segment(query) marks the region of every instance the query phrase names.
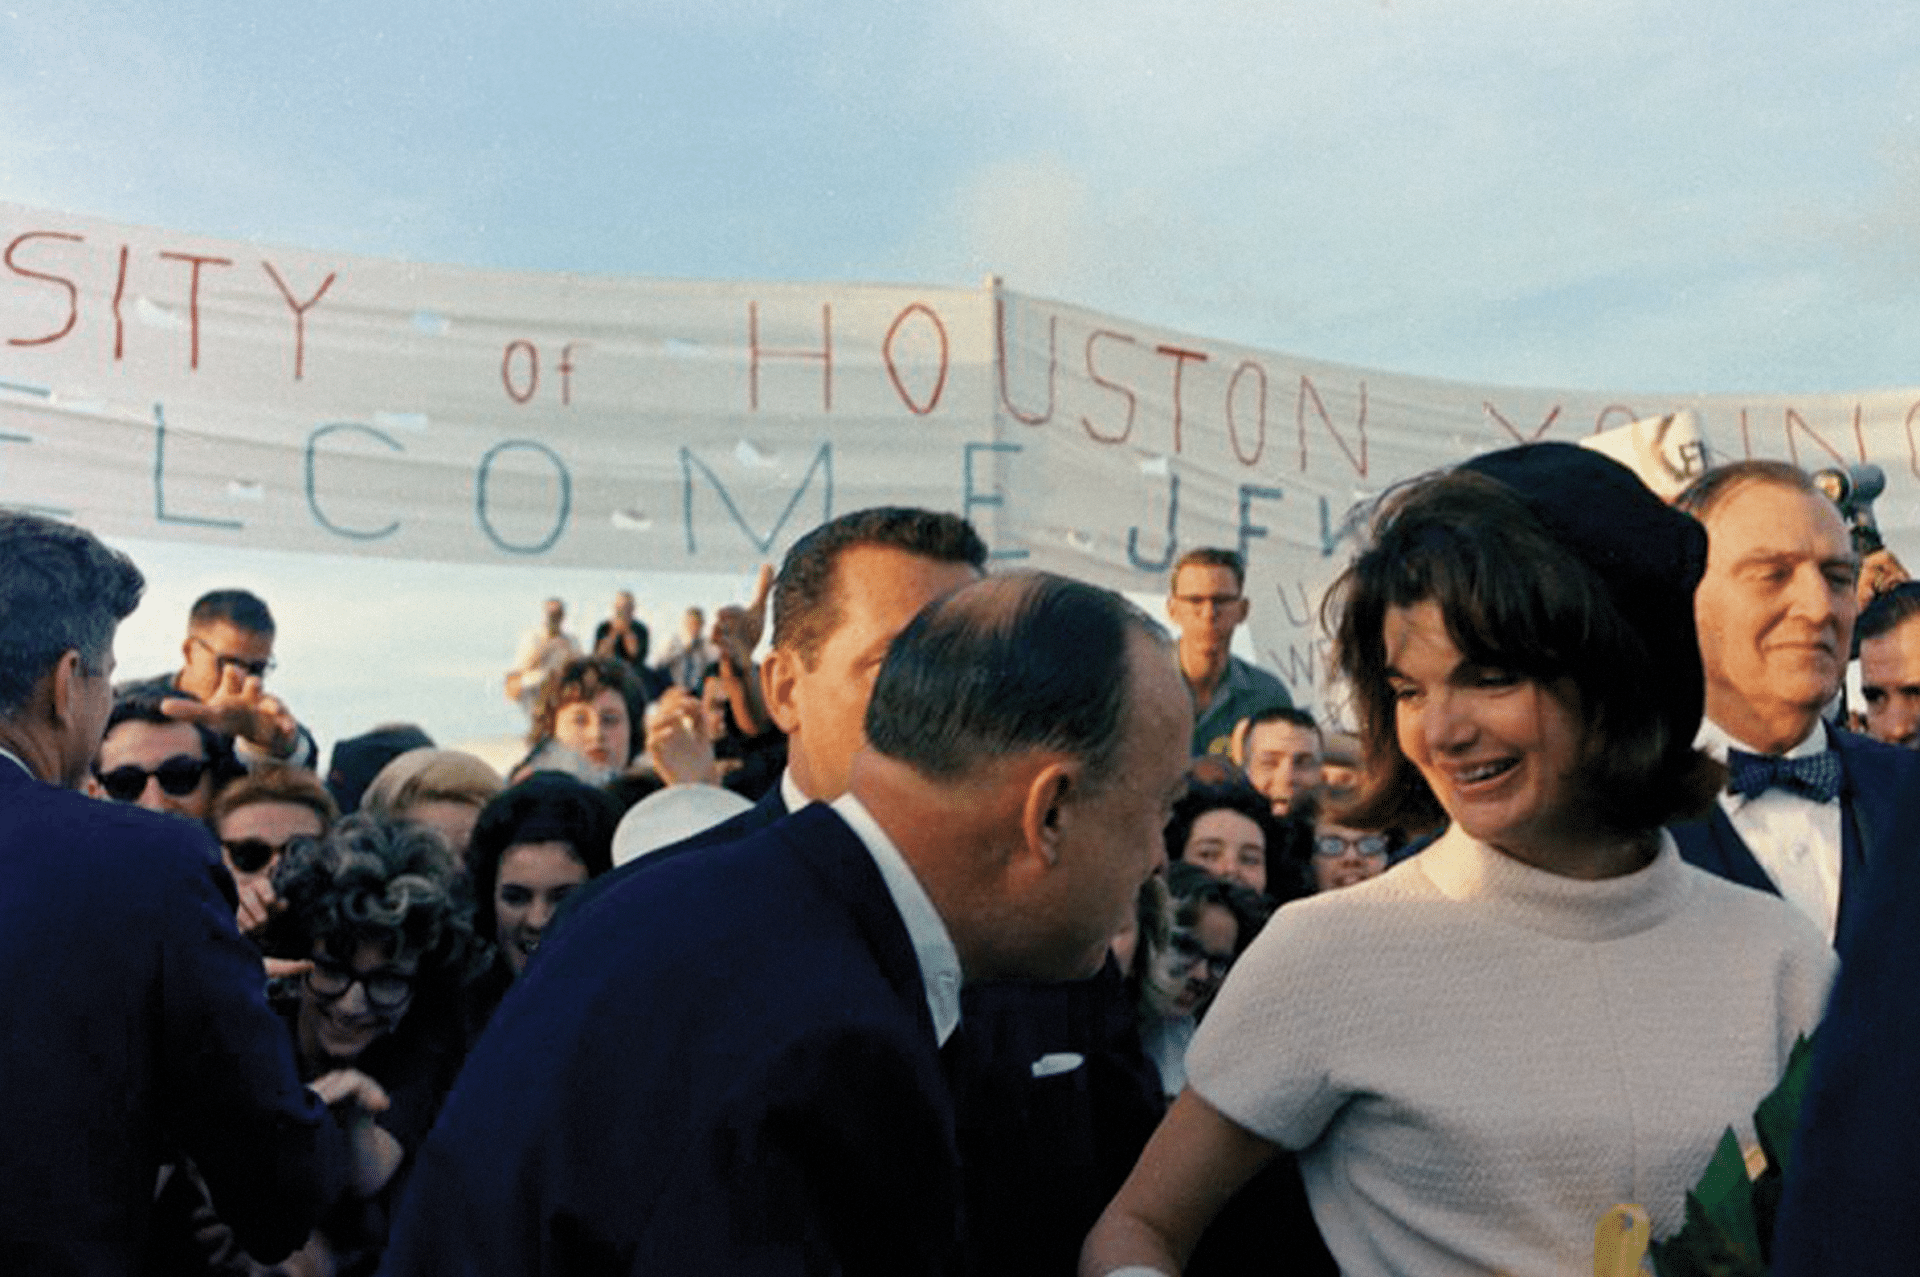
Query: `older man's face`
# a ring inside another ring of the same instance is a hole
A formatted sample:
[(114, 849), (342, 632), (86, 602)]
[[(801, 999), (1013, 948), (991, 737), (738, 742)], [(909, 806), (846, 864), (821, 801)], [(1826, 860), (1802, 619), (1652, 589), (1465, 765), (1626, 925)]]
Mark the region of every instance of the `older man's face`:
[(1710, 538), (1707, 570), (1694, 598), (1707, 687), (1707, 715), (1735, 738), (1770, 753), (1789, 748), (1811, 731), (1820, 711), (1838, 693), (1858, 608), (1855, 591), (1859, 563), (1837, 511), (1826, 498), (1765, 481), (1748, 481), (1725, 496), (1704, 521)]

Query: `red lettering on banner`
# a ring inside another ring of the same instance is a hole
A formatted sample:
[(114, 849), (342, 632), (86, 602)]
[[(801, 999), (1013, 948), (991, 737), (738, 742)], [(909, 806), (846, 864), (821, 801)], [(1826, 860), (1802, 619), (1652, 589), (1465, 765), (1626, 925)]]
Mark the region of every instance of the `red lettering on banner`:
[(1909, 460), (1910, 470), (1916, 477), (1920, 477), (1920, 447), (1916, 447), (1915, 432), (1916, 417), (1920, 417), (1920, 400), (1909, 408), (1905, 418), (1905, 427), (1909, 448)]
[(571, 375), (576, 366), (572, 360), (572, 352), (577, 348), (588, 348), (592, 343), (582, 342), (568, 342), (563, 345), (559, 365), (561, 380), (561, 402), (563, 406), (570, 406), (571, 402), (570, 388), (571, 384)]
[(1157, 353), (1174, 357), (1172, 394), (1173, 412), (1172, 424), (1173, 432), (1173, 450), (1176, 455), (1182, 453), (1182, 424), (1183, 420), (1182, 385), (1184, 364), (1189, 360), (1204, 362), (1210, 358), (1206, 353), (1167, 345), (1156, 346)]
[[(505, 392), (517, 403), (522, 404), (529, 402), (537, 390), (539, 375), (539, 357), (537, 347), (530, 341), (523, 339), (515, 339), (504, 348), (500, 373)], [(524, 352), (528, 370), (524, 392), (516, 387), (513, 369), (516, 352)]]
[(329, 273), (311, 297), (303, 303), (297, 300), (288, 286), (270, 261), (262, 259), (261, 266), (272, 280), (294, 313), (296, 334), (296, 346), (294, 366), (294, 376), (297, 381), (303, 378), (304, 356), (304, 329), (306, 312), (321, 300), (337, 277), (337, 272)]
[[(882, 345), (883, 358), (892, 384), (904, 404), (916, 415), (928, 415), (938, 404), (949, 372), (950, 360), (950, 347), (946, 330), (937, 313), (924, 303), (914, 302), (899, 312), (889, 329)], [(923, 314), (932, 325), (939, 342), (939, 369), (931, 392), (924, 406), (916, 403), (902, 381), (893, 356), (893, 345), (897, 335), (907, 318), (916, 313)]]
[(14, 261), (14, 255), (19, 246), (28, 240), (45, 238), (77, 243), (84, 242), (83, 237), (65, 232), (45, 231), (33, 231), (19, 234), (6, 247), (3, 261), (10, 270), (23, 277), (39, 280), (59, 286), (66, 293), (68, 313), (65, 323), (56, 330), (38, 337), (28, 338), (13, 337), (8, 339), (10, 346), (32, 346), (48, 344), (59, 340), (71, 332), (77, 323), (78, 311), (78, 288), (71, 279), (30, 269)]
[(1300, 450), (1300, 470), (1305, 473), (1308, 466), (1306, 419), (1307, 402), (1310, 398), (1322, 423), (1345, 455), (1359, 477), (1364, 478), (1368, 475), (1368, 444), (1366, 430), (1368, 407), (1367, 386), (1364, 381), (1359, 383), (1359, 408), (1356, 426), (1359, 445), (1358, 458), (1333, 423), (1316, 388), (1310, 378), (1302, 374), (1296, 410)]
[(1009, 394), (1007, 382), (1007, 362), (1004, 299), (995, 296), (998, 379), (1001, 403), (1016, 420), (1028, 425), (1040, 425), (1050, 420), (1054, 412), (1057, 365), (1057, 339), (1058, 317), (1049, 315), (1049, 345), (1047, 387), (1047, 406), (1044, 414), (1028, 414), (1014, 405)]
[(1593, 433), (1599, 434), (1608, 429), (1607, 420), (1610, 415), (1618, 413), (1624, 417), (1623, 425), (1631, 423), (1640, 419), (1637, 413), (1629, 407), (1617, 404), (1612, 404), (1602, 409), (1596, 417)]
[(1743, 407), (1740, 411), (1740, 421), (1744, 455), (1744, 459), (1751, 460), (1754, 456), (1751, 438), (1749, 412)]
[(114, 321), (114, 360), (118, 363), (124, 356), (124, 322), (121, 308), (126, 286), (130, 249), (123, 243), (118, 251), (118, 267), (112, 303), (112, 313)]
[(164, 260), (184, 261), (190, 263), (189, 311), (190, 329), (190, 368), (197, 371), (200, 345), (199, 298), (202, 265), (232, 266), (233, 262), (229, 259), (163, 251), (158, 254)]
[(757, 302), (748, 302), (750, 366), (749, 372), (750, 409), (759, 410), (759, 380), (760, 362), (763, 356), (820, 361), (823, 366), (823, 411), (831, 413), (832, 407), (832, 354), (831, 305), (822, 304), (823, 347), (819, 350), (769, 348), (764, 351), (759, 343)]
[[(1821, 435), (1810, 427), (1798, 411), (1793, 408), (1786, 408), (1784, 416), (1784, 430), (1790, 454), (1795, 465), (1801, 465), (1794, 432), (1796, 426), (1805, 433), (1827, 453), (1835, 463), (1843, 467), (1847, 464), (1845, 457)], [(1854, 428), (1857, 440), (1860, 436), (1860, 406), (1856, 404), (1854, 410)], [(1861, 447), (1862, 458), (1864, 462), (1864, 443)]]
[(1561, 405), (1555, 405), (1542, 422), (1540, 426), (1530, 437), (1522, 435), (1491, 402), (1483, 401), (1483, 406), (1486, 412), (1502, 425), (1517, 443), (1526, 443), (1538, 441), (1561, 413)]
[(1137, 346), (1137, 340), (1127, 334), (1099, 328), (1088, 335), (1085, 346), (1085, 361), (1088, 375), (1096, 384), (1119, 393), (1125, 398), (1127, 406), (1127, 419), (1125, 428), (1116, 436), (1102, 435), (1087, 416), (1082, 416), (1081, 423), (1087, 434), (1096, 441), (1111, 444), (1122, 443), (1130, 436), (1137, 408), (1137, 396), (1132, 389), (1102, 377), (1094, 366), (1094, 342), (1105, 337)]
[[(1262, 365), (1252, 360), (1245, 360), (1237, 367), (1230, 380), (1225, 401), (1225, 410), (1231, 445), (1237, 459), (1241, 464), (1251, 467), (1257, 464), (1264, 452), (1267, 432), (1267, 375)], [(1256, 447), (1250, 457), (1243, 451), (1234, 409), (1236, 392), (1242, 377), (1250, 371), (1257, 374), (1258, 433)]]

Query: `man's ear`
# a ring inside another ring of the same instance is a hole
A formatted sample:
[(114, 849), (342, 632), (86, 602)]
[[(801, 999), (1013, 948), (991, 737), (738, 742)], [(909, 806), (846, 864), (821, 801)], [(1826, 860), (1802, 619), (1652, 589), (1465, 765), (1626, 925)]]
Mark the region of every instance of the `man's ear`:
[(1251, 600), (1243, 595), (1233, 605), (1236, 615), (1234, 624), (1237, 626), (1246, 622), (1249, 616)]
[(1021, 813), (1022, 841), (1033, 865), (1051, 867), (1058, 863), (1067, 826), (1074, 817), (1072, 807), (1084, 782), (1081, 765), (1076, 761), (1062, 760), (1047, 763), (1037, 770), (1028, 783)]
[(72, 722), (79, 693), (76, 681), (85, 674), (78, 651), (70, 648), (58, 659), (49, 676), (50, 707), (55, 722), (63, 728)]
[(1243, 769), (1247, 766), (1248, 742), (1251, 732), (1252, 716), (1248, 715), (1236, 722), (1231, 733), (1229, 745), (1229, 756), (1232, 761)]
[(760, 664), (761, 690), (768, 714), (784, 734), (792, 735), (798, 727), (799, 714), (795, 700), (795, 692), (800, 670), (798, 654), (774, 646)]

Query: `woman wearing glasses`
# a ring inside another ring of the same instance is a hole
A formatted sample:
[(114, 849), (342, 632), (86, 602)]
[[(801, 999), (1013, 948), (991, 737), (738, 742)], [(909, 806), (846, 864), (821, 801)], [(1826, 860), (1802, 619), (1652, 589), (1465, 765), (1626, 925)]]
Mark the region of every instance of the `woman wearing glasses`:
[(338, 806), (329, 791), (309, 770), (279, 766), (263, 766), (224, 787), (212, 805), (209, 822), (221, 847), (222, 859), (233, 878), (238, 892), (237, 924), (243, 933), (256, 936), (265, 927), (278, 900), (271, 879), (283, 853), (296, 838), (320, 838), (339, 817)]
[(1190, 1049), (1184, 1090), (1085, 1245), (1080, 1269), (1089, 1277), (1135, 1267), (1176, 1273), (1223, 1202), (1281, 1150), (1296, 1150), (1316, 1218), (1341, 1272), (1352, 1277), (1563, 1274), (1591, 1269), (1596, 1222), (1618, 1202), (1643, 1205), (1659, 1238), (1681, 1226), (1687, 1197), (1729, 1125), (1751, 1141), (1753, 1107), (1777, 1083), (1796, 1037), (1817, 1022), (1834, 961), (1818, 929), (1792, 905), (1685, 865), (1664, 825), (1707, 808), (1725, 772), (1693, 747), (1705, 696), (1692, 598), (1706, 563), (1706, 534), (1692, 518), (1669, 509), (1626, 468), (1578, 446), (1543, 444), (1488, 454), (1391, 495), (1334, 595), (1337, 660), (1359, 710), (1366, 765), (1350, 818), (1363, 826), (1449, 824), (1437, 841), (1376, 879), (1284, 907), (1227, 979)]
[[(405, 1159), (424, 1137), (462, 1061), (460, 989), (485, 959), (485, 947), (473, 931), (471, 901), (452, 856), (441, 837), (416, 824), (356, 815), (342, 820), (320, 839), (295, 839), (283, 852), (272, 881), (283, 906), (268, 927), (268, 951), (279, 958), (305, 960), (306, 971), (279, 981), (273, 1001), (288, 1025), (302, 1079), (329, 1102), (372, 1084), (388, 1102), (375, 1119), (380, 1162), (363, 1170), (359, 1191), (328, 1210), (303, 1253), (312, 1270), (354, 1275), (374, 1271), (384, 1242), (387, 1209), (397, 1198)], [(249, 1271), (224, 1239), (216, 1202), (202, 1206), (194, 1223), (206, 1272)]]
[(1403, 841), (1394, 831), (1361, 829), (1339, 823), (1324, 815), (1315, 821), (1312, 848), (1312, 869), (1316, 892), (1324, 892), (1364, 882), (1384, 872)]

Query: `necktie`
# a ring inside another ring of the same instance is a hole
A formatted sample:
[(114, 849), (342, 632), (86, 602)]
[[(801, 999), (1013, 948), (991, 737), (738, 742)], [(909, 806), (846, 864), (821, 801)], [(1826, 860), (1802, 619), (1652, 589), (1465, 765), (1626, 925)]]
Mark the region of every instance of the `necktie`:
[(1841, 767), (1837, 753), (1831, 750), (1796, 758), (1753, 754), (1730, 749), (1727, 759), (1731, 774), (1729, 790), (1738, 796), (1755, 797), (1776, 786), (1818, 802), (1830, 802), (1839, 795), (1841, 784)]

